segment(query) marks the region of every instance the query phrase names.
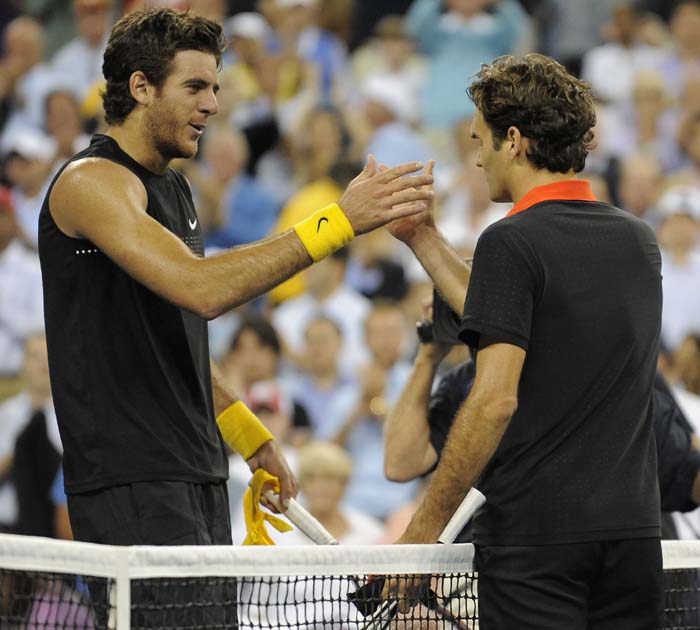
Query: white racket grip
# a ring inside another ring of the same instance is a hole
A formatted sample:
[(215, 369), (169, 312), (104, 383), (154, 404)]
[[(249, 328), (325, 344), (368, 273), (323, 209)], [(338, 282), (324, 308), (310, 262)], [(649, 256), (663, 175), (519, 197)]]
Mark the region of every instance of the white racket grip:
[(264, 495), (286, 518), (306, 536), (317, 545), (337, 545), (338, 541), (325, 528), (319, 521), (293, 498), (290, 498), (288, 507), (286, 508), (280, 503), (279, 496), (271, 490), (267, 490)]
[(453, 543), (457, 536), (476, 512), (486, 501), (486, 497), (476, 488), (472, 487), (467, 494), (443, 530), (438, 540), (438, 543), (447, 544)]

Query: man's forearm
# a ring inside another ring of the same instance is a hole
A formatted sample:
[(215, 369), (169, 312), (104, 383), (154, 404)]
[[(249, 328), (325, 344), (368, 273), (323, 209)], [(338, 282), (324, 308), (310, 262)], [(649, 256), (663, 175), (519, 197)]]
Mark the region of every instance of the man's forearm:
[(266, 292), (283, 281), (311, 265), (312, 259), (299, 238), (293, 230), (284, 234), (254, 244), (241, 246), (197, 261), (191, 273), (180, 281), (189, 284), (194, 295), (198, 296), (199, 305), (196, 311), (211, 319)]
[(230, 387), (227, 386), (219, 369), (214, 361), (210, 359), (210, 364), (214, 410), (216, 417), (226, 409), (239, 400), (239, 399)]
[(384, 428), (384, 468), (386, 477), (393, 481), (408, 481), (424, 473), (435, 463), (437, 456), (430, 443), (430, 430), (428, 422), (428, 410), (432, 384), (438, 365), (425, 356), (421, 347), (408, 380), (398, 400), (389, 413)]
[(468, 491), (476, 482), (499, 444), (512, 416), (512, 409), (506, 404), (485, 405), (476, 397), (470, 396), (459, 411), (451, 430), (437, 470), (421, 503), (406, 531), (403, 542), (434, 543)]
[(462, 315), (470, 276), (470, 267), (461, 258), (440, 232), (432, 227), (418, 231), (415, 237), (407, 244), (431, 278), (438, 291), (457, 314)]

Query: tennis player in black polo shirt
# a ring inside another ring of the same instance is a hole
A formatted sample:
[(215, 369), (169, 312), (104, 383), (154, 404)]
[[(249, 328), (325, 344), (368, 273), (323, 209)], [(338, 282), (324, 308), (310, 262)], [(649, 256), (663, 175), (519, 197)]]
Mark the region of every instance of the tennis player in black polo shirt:
[(650, 630), (660, 627), (663, 604), (657, 464), (650, 402), (656, 364), (661, 310), (660, 255), (651, 229), (639, 220), (594, 198), (587, 182), (574, 178), (583, 169), (596, 117), (589, 88), (548, 57), (532, 54), (523, 58), (503, 57), (482, 68), (468, 92), (477, 107), (471, 134), (481, 144), (476, 163), (484, 169), (493, 202), (516, 202), (508, 215), (488, 228), (478, 240), (471, 273), (435, 228), (430, 213), (395, 223), (390, 230), (413, 250), (453, 310), (463, 313), (459, 338), (478, 350), (474, 387), (457, 416), (429, 490), (399, 543), (433, 542), (469, 488), (476, 484), (488, 499), (474, 521), (481, 630)]
[(252, 299), (350, 242), (355, 237), (400, 215), (421, 210), (432, 192), (413, 188), (427, 183), (425, 174), (402, 177), (423, 167), (415, 162), (379, 173), (372, 157), (339, 201), (314, 213), (283, 235), (205, 258), (201, 228), (187, 180), (170, 166), (172, 159), (194, 157), (208, 120), (217, 113), (218, 71), (224, 44), (221, 26), (205, 18), (164, 8), (128, 13), (113, 26), (104, 57), (106, 134), (96, 134), (88, 148), (69, 159), (50, 184), (38, 223), (51, 382), (64, 451), (64, 474), (71, 522), (76, 540), (107, 544), (231, 544), (226, 480), (228, 472), (224, 441), (247, 461), (252, 472), (261, 467), (279, 477), (282, 502), (296, 493), (296, 482), (269, 431), (219, 377), (208, 355), (207, 320)]

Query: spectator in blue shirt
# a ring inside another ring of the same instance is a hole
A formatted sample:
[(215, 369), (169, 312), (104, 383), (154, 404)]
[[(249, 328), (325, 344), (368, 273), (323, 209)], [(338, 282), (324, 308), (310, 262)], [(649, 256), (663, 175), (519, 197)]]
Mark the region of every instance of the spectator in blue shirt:
[(445, 0), (445, 13), (442, 0), (415, 0), (407, 15), (407, 30), (416, 40), (419, 46), (429, 57), (429, 69), (427, 81), (423, 93), (423, 124), (432, 129), (449, 130), (458, 120), (474, 115), (474, 104), (464, 95), (470, 77), (480, 69), (481, 65), (500, 55), (509, 54), (527, 29), (529, 21), (527, 14), (517, 0)]
[(193, 164), (188, 165), (186, 171), (197, 197), (200, 215), (206, 230), (206, 248), (228, 248), (264, 238), (272, 228), (281, 207), (272, 194), (245, 172), (249, 151), (245, 136), (236, 129), (222, 126), (209, 136), (203, 152), (204, 162), (202, 168)]

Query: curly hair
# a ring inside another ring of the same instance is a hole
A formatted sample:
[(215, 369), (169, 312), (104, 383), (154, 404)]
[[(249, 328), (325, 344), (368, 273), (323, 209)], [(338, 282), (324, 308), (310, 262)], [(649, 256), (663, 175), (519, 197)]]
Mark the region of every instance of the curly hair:
[(536, 168), (565, 173), (569, 171), (580, 172), (584, 167), (586, 158), (593, 145), (593, 127), (597, 121), (590, 85), (569, 74), (563, 66), (549, 57), (531, 52), (523, 57), (503, 56), (488, 65), (483, 65), (467, 92), (493, 133), (494, 149), (498, 150), (510, 127), (516, 127), (529, 142), (527, 157)]
[(102, 69), (106, 80), (106, 87), (102, 95), (107, 124), (120, 125), (137, 105), (130, 92), (129, 82), (132, 74), (137, 71), (142, 71), (150, 83), (158, 88), (162, 87), (171, 70), (171, 63), (177, 52), (184, 50), (195, 50), (213, 54), (218, 67), (225, 44), (220, 25), (210, 20), (184, 12), (177, 12), (170, 9), (155, 9), (130, 13), (119, 20), (113, 27), (104, 56)]

